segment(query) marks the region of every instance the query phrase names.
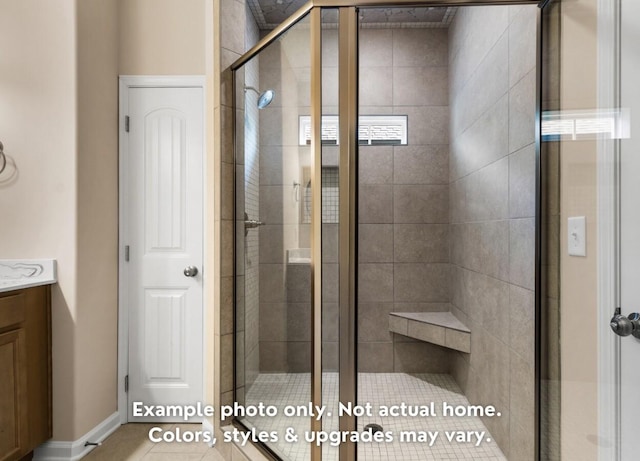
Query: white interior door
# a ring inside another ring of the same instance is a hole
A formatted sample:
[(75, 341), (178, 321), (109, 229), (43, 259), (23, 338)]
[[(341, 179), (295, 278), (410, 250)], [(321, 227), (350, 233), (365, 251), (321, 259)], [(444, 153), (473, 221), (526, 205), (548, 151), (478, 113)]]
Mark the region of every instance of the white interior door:
[[(630, 109), (631, 137), (621, 141), (621, 298), (622, 314), (627, 315), (640, 312), (640, 84), (640, 46), (640, 2), (636, 0), (621, 0), (621, 106)], [(640, 438), (638, 434), (638, 416), (640, 412), (640, 340), (632, 336), (620, 338), (621, 355), (620, 359), (621, 381), (621, 461), (640, 459)]]
[[(203, 284), (202, 273), (203, 249), (203, 88), (129, 88), (128, 101), (129, 128), (128, 139), (128, 190), (127, 194), (128, 206), (129, 285), (128, 300), (129, 310), (128, 403), (129, 421), (172, 421), (172, 418), (132, 417), (132, 402), (143, 402), (148, 405), (171, 405), (192, 404), (203, 400)], [(197, 268), (197, 275), (194, 270), (185, 272), (188, 267)]]

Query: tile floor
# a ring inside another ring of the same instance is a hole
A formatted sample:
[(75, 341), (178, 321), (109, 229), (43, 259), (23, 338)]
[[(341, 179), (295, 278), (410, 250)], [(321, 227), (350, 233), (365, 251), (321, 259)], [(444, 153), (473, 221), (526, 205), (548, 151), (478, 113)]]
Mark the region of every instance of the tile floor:
[[(120, 428), (83, 459), (89, 461), (225, 461), (218, 451), (204, 443), (153, 443), (148, 438), (149, 429), (157, 425), (169, 430), (177, 427), (199, 431), (200, 425), (178, 424), (127, 424)], [(403, 402), (409, 405), (425, 405), (433, 400), (438, 410), (445, 401), (452, 405), (469, 405), (468, 401), (449, 374), (361, 373), (359, 377), (359, 403), (372, 402), (374, 416), (380, 405), (394, 405)], [(359, 443), (358, 448), (358, 459), (369, 461), (422, 461), (426, 460), (507, 461), (499, 448), (492, 440), (477, 446), (467, 443), (450, 443), (442, 435), (431, 448), (425, 443)], [(275, 405), (282, 409), (285, 405), (307, 404), (309, 399), (310, 375), (306, 373), (292, 374), (261, 374), (247, 395), (246, 405), (262, 402), (266, 405)], [(374, 423), (382, 425), (384, 431), (393, 431), (395, 435), (404, 430), (442, 432), (447, 430), (486, 431), (487, 437), (492, 438), (481, 420), (476, 417), (384, 417), (375, 416), (358, 418), (358, 430), (362, 431), (365, 424)], [(309, 419), (305, 417), (290, 417), (279, 416), (271, 418), (245, 418), (244, 423), (259, 430), (285, 432), (287, 427), (294, 427), (301, 433), (309, 427)], [(337, 408), (338, 373), (324, 373), (323, 378), (323, 398), (332, 415), (324, 420), (323, 430), (338, 430)], [(279, 442), (269, 447), (286, 461), (309, 461), (309, 444)], [(338, 448), (324, 445), (323, 450), (323, 461), (338, 461)]]
[(103, 442), (101, 446), (97, 447), (86, 456), (82, 461), (221, 461), (225, 461), (218, 451), (204, 443), (154, 443), (149, 440), (148, 433), (151, 428), (157, 426), (169, 429), (177, 426), (195, 431), (201, 428), (201, 424), (181, 424), (177, 425), (167, 424), (141, 424), (133, 423), (122, 426)]
[[(364, 425), (371, 423), (381, 424), (384, 431), (392, 431), (397, 434), (401, 431), (439, 431), (440, 436), (431, 448), (425, 443), (394, 442), (388, 443), (359, 443), (358, 448), (358, 459), (369, 461), (397, 460), (403, 461), (446, 460), (491, 461), (507, 461), (502, 452), (493, 440), (477, 446), (467, 443), (448, 442), (444, 436), (444, 431), (486, 431), (486, 437), (493, 439), (479, 417), (385, 417), (375, 416), (380, 405), (396, 405), (403, 402), (409, 405), (423, 405), (433, 402), (438, 410), (444, 401), (452, 405), (469, 405), (468, 400), (449, 374), (359, 373), (358, 403), (370, 402), (373, 406), (373, 417), (358, 417), (358, 430), (362, 432)], [(310, 375), (306, 373), (292, 374), (261, 374), (247, 393), (246, 406), (262, 402), (282, 408), (287, 405), (305, 404), (309, 401)], [(287, 427), (295, 427), (299, 433), (309, 428), (309, 418), (277, 416), (273, 418), (265, 417), (244, 418), (244, 422), (250, 427), (283, 434)], [(338, 392), (338, 373), (323, 373), (323, 399), (332, 415), (323, 422), (323, 430), (338, 430), (337, 406)], [(305, 443), (287, 443), (282, 441), (268, 446), (284, 459), (290, 461), (307, 461), (309, 457), (309, 446)], [(338, 448), (324, 446), (323, 451), (323, 461), (338, 461)]]

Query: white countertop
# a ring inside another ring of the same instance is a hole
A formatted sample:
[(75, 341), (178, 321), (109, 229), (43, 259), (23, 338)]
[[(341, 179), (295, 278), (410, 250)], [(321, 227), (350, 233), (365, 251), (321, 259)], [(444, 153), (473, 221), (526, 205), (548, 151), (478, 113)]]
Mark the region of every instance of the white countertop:
[(7, 260), (0, 259), (0, 293), (43, 285), (57, 283), (56, 261), (53, 259), (42, 259), (34, 260), (30, 259), (20, 260)]

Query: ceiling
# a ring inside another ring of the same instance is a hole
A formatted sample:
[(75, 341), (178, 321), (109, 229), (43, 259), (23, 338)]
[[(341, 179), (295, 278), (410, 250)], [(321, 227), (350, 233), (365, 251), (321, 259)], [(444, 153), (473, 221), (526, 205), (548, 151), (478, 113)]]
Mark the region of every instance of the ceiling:
[[(456, 9), (455, 7), (397, 7), (395, 8), (360, 8), (360, 18), (362, 27), (377, 28), (401, 27), (406, 28), (447, 28), (453, 19)], [(290, 16), (307, 2), (307, 0), (248, 0), (249, 5), (258, 26), (262, 30), (271, 30)], [(324, 23), (332, 23), (328, 15), (322, 19)]]

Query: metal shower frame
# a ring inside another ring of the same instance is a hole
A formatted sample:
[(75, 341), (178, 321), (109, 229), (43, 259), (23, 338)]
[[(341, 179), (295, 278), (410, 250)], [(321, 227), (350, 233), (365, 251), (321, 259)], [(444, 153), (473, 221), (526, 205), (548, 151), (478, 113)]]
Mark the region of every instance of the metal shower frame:
[[(308, 15), (310, 20), (311, 74), (311, 176), (312, 206), (310, 241), (311, 245), (311, 298), (312, 319), (311, 392), (310, 401), (317, 406), (322, 403), (322, 243), (321, 178), (322, 153), (321, 138), (322, 94), (322, 10), (326, 8), (339, 10), (338, 34), (339, 71), (338, 75), (339, 95), (339, 327), (339, 401), (357, 403), (357, 240), (358, 166), (357, 161), (358, 139), (358, 8), (403, 7), (443, 7), (497, 5), (539, 5), (537, 38), (538, 52), (536, 111), (536, 224), (535, 275), (535, 419), (535, 459), (540, 459), (540, 379), (541, 355), (540, 244), (541, 240), (540, 207), (540, 98), (541, 72), (541, 9), (546, 2), (535, 0), (402, 0), (310, 0), (261, 40), (230, 66), (232, 71), (233, 113), (236, 114), (236, 71)], [(357, 457), (356, 443), (350, 441), (339, 446), (339, 461), (355, 461)], [(356, 416), (341, 416), (339, 423), (339, 431), (356, 431)], [(321, 446), (311, 445), (311, 461), (322, 461)], [(322, 429), (322, 422), (310, 417), (310, 430), (317, 431)], [(265, 445), (259, 445), (264, 454), (274, 459), (280, 459)], [(233, 119), (234, 140), (236, 135), (236, 118), (234, 114)], [(238, 420), (233, 423), (243, 429), (248, 429)], [(234, 142), (237, 157), (238, 142)], [(234, 281), (236, 258), (234, 254)], [(234, 340), (234, 367), (236, 349)], [(234, 170), (234, 192), (236, 174)]]

